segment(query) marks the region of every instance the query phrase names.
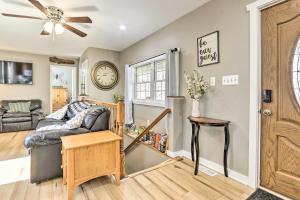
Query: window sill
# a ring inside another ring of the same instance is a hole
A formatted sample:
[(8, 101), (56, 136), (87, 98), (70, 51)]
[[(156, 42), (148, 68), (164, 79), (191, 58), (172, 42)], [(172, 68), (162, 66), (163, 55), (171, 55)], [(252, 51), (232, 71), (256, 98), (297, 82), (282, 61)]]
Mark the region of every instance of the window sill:
[(148, 101), (146, 100), (135, 100), (134, 99), (133, 104), (140, 105), (148, 106), (159, 107), (163, 107), (167, 106), (165, 104), (165, 102)]

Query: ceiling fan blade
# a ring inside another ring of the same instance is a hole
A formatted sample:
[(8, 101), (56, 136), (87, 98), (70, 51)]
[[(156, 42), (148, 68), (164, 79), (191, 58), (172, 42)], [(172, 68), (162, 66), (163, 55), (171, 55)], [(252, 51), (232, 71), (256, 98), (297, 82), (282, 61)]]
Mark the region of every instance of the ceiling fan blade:
[(27, 0), (31, 3), (42, 12), (46, 15), (47, 15), (47, 10), (39, 1), (35, 0)]
[(43, 20), (43, 18), (31, 16), (20, 15), (14, 14), (2, 13), (3, 16), (10, 17), (23, 18), (34, 19)]
[(76, 34), (81, 37), (86, 37), (87, 35), (87, 34), (71, 26), (64, 23), (65, 24), (62, 24), (64, 28)]
[(77, 23), (92, 23), (92, 20), (88, 17), (64, 17), (64, 19), (66, 22)]
[(39, 34), (42, 35), (49, 35), (51, 34), (44, 30)]
[[(73, 12), (96, 12), (100, 10), (95, 6), (93, 5), (86, 5), (88, 6), (73, 7), (65, 9), (65, 11), (70, 12), (68, 11)], [(8, 0), (10, 1), (12, 0)]]

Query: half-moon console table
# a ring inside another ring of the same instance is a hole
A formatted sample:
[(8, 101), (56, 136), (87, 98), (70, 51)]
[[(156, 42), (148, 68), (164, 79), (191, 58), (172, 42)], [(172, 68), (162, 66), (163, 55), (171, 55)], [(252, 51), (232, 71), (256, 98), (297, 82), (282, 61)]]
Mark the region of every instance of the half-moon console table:
[(230, 121), (215, 119), (203, 117), (195, 117), (189, 116), (188, 118), (189, 120), (192, 125), (192, 129), (191, 148), (191, 154), (193, 163), (195, 161), (194, 156), (194, 151), (196, 151), (196, 163), (195, 170), (194, 174), (197, 175), (198, 174), (199, 160), (199, 136), (200, 126), (222, 127), (224, 127), (225, 138), (224, 153), (223, 158), (224, 170), (224, 174), (227, 178), (228, 176), (227, 163), (227, 158), (230, 141), (230, 137), (229, 128)]

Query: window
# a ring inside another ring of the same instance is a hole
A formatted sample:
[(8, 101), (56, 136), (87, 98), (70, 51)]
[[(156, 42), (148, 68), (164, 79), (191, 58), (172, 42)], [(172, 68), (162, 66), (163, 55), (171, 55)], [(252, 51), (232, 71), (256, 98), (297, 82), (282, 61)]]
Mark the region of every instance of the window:
[(151, 64), (149, 64), (139, 67), (136, 68), (136, 82), (135, 86), (136, 90), (136, 96), (135, 94), (136, 99), (144, 100), (146, 99), (150, 99), (151, 97), (151, 88), (152, 72), (152, 68)]
[(89, 64), (87, 58), (81, 65), (79, 69), (79, 89), (80, 95), (87, 95), (88, 93), (88, 66)]
[(298, 39), (296, 49), (294, 53), (293, 63), (292, 64), (292, 72), (294, 92), (295, 95), (299, 105), (300, 105), (300, 39)]
[(166, 70), (166, 61), (164, 60), (160, 60), (162, 61), (155, 62), (155, 96), (155, 100), (162, 101), (166, 100), (165, 99), (165, 88)]
[(135, 69), (135, 103), (140, 104), (155, 105), (159, 105), (163, 106), (164, 104), (166, 93), (166, 57), (164, 54), (163, 56), (159, 56), (149, 60), (134, 65)]

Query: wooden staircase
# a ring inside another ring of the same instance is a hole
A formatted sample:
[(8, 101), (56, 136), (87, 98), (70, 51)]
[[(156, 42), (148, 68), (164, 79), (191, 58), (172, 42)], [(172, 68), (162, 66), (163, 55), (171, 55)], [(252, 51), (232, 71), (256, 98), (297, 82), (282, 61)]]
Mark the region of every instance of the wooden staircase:
[(162, 153), (157, 149), (153, 147), (153, 145), (142, 142), (141, 139), (166, 116), (171, 112), (171, 109), (167, 108), (156, 117), (151, 124), (147, 127), (145, 129), (143, 132), (136, 136), (124, 133), (124, 146), (126, 147), (124, 151), (126, 157), (125, 168), (126, 174), (131, 174), (159, 164), (166, 161), (167, 160), (171, 158), (169, 157), (168, 157), (166, 153)]
[(171, 109), (167, 108), (147, 127), (146, 128), (143, 132), (136, 137), (125, 149), (125, 151), (124, 149), (125, 155), (129, 153), (135, 146), (139, 144), (142, 137), (143, 137), (156, 125), (168, 114), (171, 113)]

